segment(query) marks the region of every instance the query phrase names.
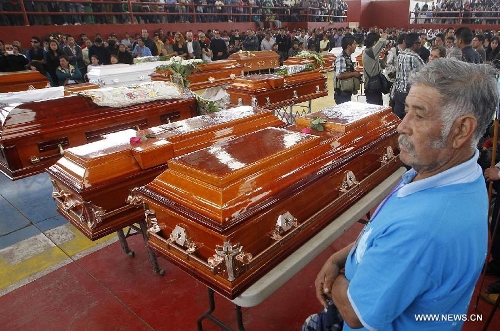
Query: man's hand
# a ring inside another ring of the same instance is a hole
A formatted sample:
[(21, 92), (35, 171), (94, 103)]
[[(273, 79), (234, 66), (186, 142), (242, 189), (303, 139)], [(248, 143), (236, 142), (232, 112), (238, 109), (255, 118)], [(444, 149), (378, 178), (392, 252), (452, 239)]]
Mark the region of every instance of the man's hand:
[(489, 167), (491, 168), (487, 168), (484, 172), (485, 179), (488, 181), (495, 181), (500, 179), (499, 173), (500, 169), (499, 169), (495, 167)]
[(316, 296), (320, 303), (326, 308), (328, 308), (327, 298), (331, 298), (332, 288), (334, 282), (337, 277), (340, 273), (340, 270), (343, 269), (346, 260), (350, 250), (354, 244), (350, 244), (334, 254), (327, 260), (318, 274), (315, 281), (315, 286)]
[(340, 272), (340, 268), (335, 262), (334, 254), (327, 260), (318, 274), (316, 278), (315, 283), (316, 296), (320, 303), (326, 308), (328, 308), (327, 298), (331, 299), (331, 290), (334, 280), (338, 276)]

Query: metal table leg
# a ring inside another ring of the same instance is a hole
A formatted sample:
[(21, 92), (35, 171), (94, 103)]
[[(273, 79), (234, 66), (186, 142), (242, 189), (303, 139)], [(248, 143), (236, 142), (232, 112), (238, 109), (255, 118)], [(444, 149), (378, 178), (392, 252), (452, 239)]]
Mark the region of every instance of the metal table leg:
[(135, 252), (129, 249), (128, 242), (127, 244), (125, 233), (124, 235), (123, 229), (119, 229), (117, 232), (117, 233), (122, 250), (131, 257), (133, 257), (135, 256)]
[[(204, 319), (208, 319), (218, 326), (223, 330), (228, 331), (234, 331), (230, 327), (211, 314), (215, 309), (214, 289), (208, 288), (209, 305), (209, 309), (203, 314), (199, 317), (197, 321), (197, 325), (198, 331), (202, 331), (203, 330), (202, 326), (202, 322)], [(245, 331), (243, 324), (242, 316), (241, 307), (235, 304), (236, 317), (237, 319), (238, 331)]]
[(138, 223), (140, 227), (140, 231), (142, 234), (146, 250), (147, 250), (150, 261), (154, 272), (162, 276), (165, 274), (164, 270), (160, 268), (159, 267), (158, 263), (157, 256), (153, 250), (147, 245), (148, 238), (147, 233), (147, 225), (144, 219), (143, 221), (142, 221)]

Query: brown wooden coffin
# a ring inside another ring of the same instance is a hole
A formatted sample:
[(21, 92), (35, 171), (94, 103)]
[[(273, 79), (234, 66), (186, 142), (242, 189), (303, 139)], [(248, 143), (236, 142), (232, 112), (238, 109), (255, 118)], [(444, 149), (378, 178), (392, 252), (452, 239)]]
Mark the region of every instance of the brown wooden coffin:
[(145, 128), (188, 118), (196, 115), (196, 100), (187, 89), (179, 99), (158, 100), (151, 102), (124, 107), (99, 107), (89, 98), (79, 95), (36, 102), (29, 102), (15, 106), (9, 105), (0, 109), (0, 171), (12, 179), (18, 179), (41, 172), (47, 167), (55, 163), (61, 156), (61, 150), (70, 147), (77, 146), (101, 139), (103, 134), (114, 132), (130, 128)]
[[(329, 116), (327, 121), (348, 124), (343, 132), (333, 131), (302, 133), (305, 126), (297, 125), (288, 129), (266, 128), (168, 161), (168, 169), (148, 184), (135, 190), (133, 194), (145, 202), (149, 236), (148, 243), (156, 252), (228, 298), (234, 298), (297, 248), (400, 167), (396, 130), (399, 121), (390, 108), (356, 103), (348, 103), (321, 111), (322, 116)], [(314, 114), (307, 117), (309, 121), (315, 118)]]
[(280, 108), (284, 106), (298, 103), (322, 97), (328, 95), (326, 83), (326, 77), (318, 71), (307, 71), (298, 73), (292, 75), (282, 76), (271, 74), (250, 75), (242, 77), (236, 78), (234, 82), (227, 87), (226, 91), (230, 96), (230, 103), (236, 105), (257, 105), (272, 109)]
[(324, 62), (321, 66), (314, 58), (311, 58), (291, 57), (284, 61), (283, 65), (301, 65), (312, 64), (317, 69), (323, 69), (321, 70), (327, 71), (333, 68), (336, 57), (335, 55), (331, 54), (324, 54), (326, 55), (322, 55)]
[(18, 72), (0, 73), (0, 93), (13, 92), (24, 91), (35, 88), (36, 89), (49, 87), (50, 86), (48, 78), (43, 75), (37, 71), (20, 71)]
[[(235, 60), (222, 60), (198, 65), (198, 69), (186, 77), (189, 82), (189, 89), (194, 90), (200, 90), (215, 86), (230, 84), (235, 78), (244, 75), (243, 66)], [(157, 69), (151, 76), (151, 80), (170, 81), (171, 72), (167, 70), (163, 71)]]
[(276, 52), (272, 51), (242, 51), (231, 54), (227, 59), (235, 60), (242, 65), (245, 72), (264, 70), (276, 68), (280, 66), (279, 56)]
[[(47, 169), (53, 184), (53, 196), (57, 204), (58, 211), (91, 240), (95, 240), (124, 227), (144, 219), (143, 207), (126, 201), (131, 189), (148, 183), (167, 168), (167, 160), (205, 147), (215, 142), (245, 134), (264, 127), (284, 125), (271, 111), (255, 109), (248, 106), (242, 106), (151, 128), (139, 131), (127, 130), (107, 135), (102, 140), (65, 150), (64, 156), (54, 165)], [(138, 143), (130, 143), (130, 137), (151, 137)]]
[(64, 86), (64, 93), (66, 96), (77, 93), (78, 92), (88, 90), (101, 88), (98, 84), (90, 83), (80, 83), (78, 84), (72, 84)]

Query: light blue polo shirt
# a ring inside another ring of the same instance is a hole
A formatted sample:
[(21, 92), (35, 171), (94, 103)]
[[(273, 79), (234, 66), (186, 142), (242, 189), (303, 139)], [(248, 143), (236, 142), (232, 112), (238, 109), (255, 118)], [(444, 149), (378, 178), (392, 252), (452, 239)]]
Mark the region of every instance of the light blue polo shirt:
[[(487, 253), (487, 219), (488, 207), (486, 187), (481, 169), (477, 163), (478, 153), (477, 149), (475, 155), (468, 161), (434, 176), (415, 182), (410, 181), (417, 175), (413, 169), (405, 173), (401, 182), (374, 214), (371, 221), (362, 232), (346, 261), (345, 274), (349, 282), (348, 297), (359, 319), (367, 330), (397, 330), (401, 331), (424, 330), (459, 330), (467, 317), (467, 309)], [(346, 323), (343, 330), (352, 330)], [(425, 318), (434, 321), (421, 321)]]

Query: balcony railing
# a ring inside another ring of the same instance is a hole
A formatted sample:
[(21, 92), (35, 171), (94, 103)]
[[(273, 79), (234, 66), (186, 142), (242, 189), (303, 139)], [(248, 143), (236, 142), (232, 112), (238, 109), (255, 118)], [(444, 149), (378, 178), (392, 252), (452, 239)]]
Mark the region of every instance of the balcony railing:
[(72, 2), (63, 0), (56, 2), (49, 0), (34, 0), (30, 1), (9, 0), (0, 2), (0, 25), (36, 25), (99, 24), (118, 24), (171, 23), (240, 22), (254, 22), (260, 25), (271, 20), (274, 13), (281, 22), (342, 22), (346, 20), (346, 13), (338, 10), (328, 10), (320, 8), (251, 6), (225, 5), (218, 9), (215, 5), (189, 4), (182, 4), (169, 1), (165, 2), (137, 1), (88, 1)]

